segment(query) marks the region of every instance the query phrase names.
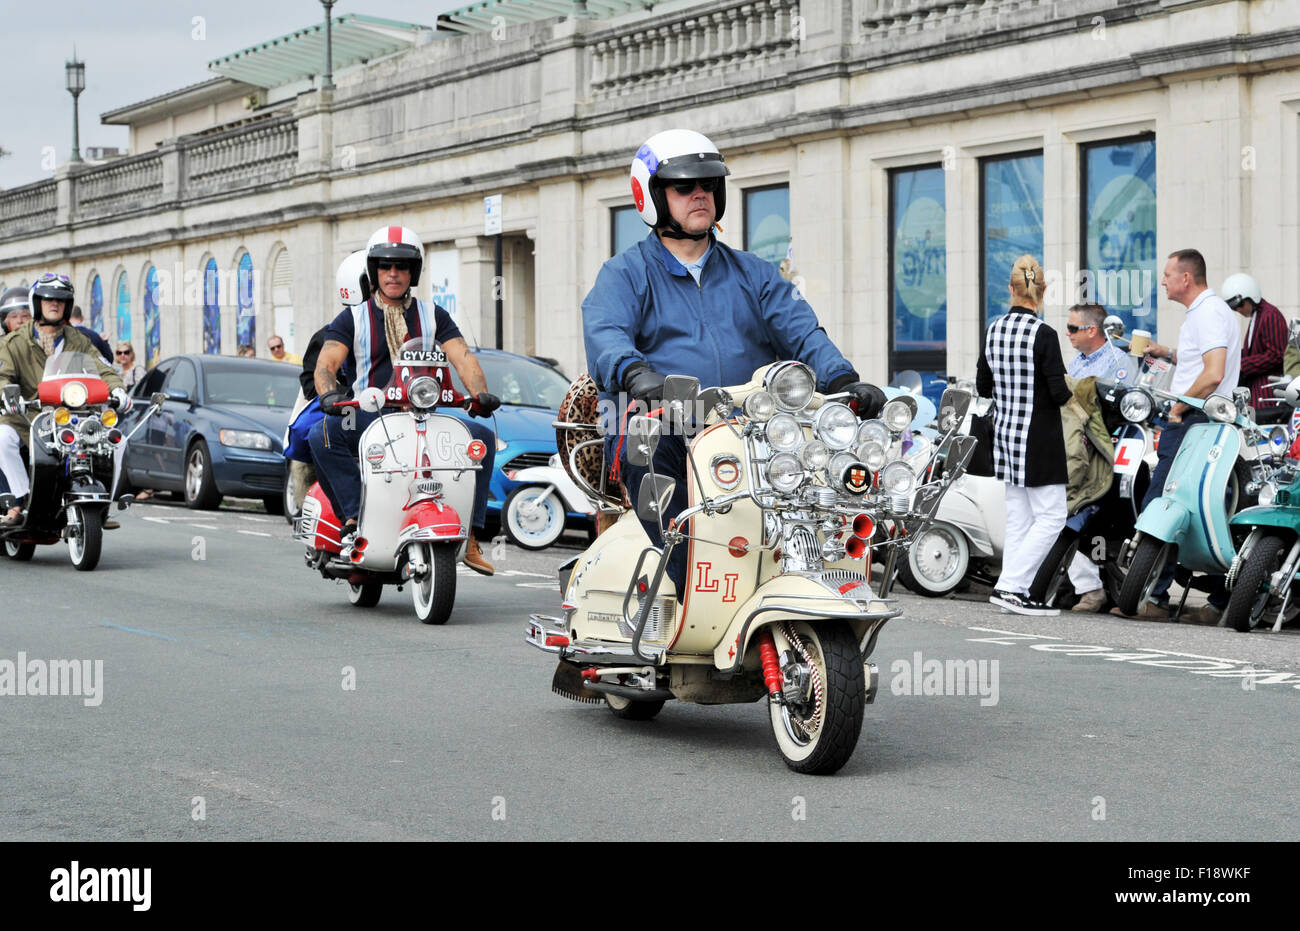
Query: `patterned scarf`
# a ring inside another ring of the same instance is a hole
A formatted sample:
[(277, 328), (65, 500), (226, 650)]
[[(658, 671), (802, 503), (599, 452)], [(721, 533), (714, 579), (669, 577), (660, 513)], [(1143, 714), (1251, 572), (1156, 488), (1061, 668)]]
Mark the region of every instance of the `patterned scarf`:
[(47, 358), (53, 355), (55, 350), (55, 341), (62, 332), (62, 327), (45, 327), (37, 326), (36, 330), (40, 344), (44, 350)]
[(383, 310), (385, 332), (390, 358), (396, 359), (402, 346), (408, 340), (408, 331), (405, 320), (405, 313), (413, 298), (408, 294), (401, 304), (396, 305), (390, 304), (382, 294), (377, 292), (375, 298), (377, 306)]

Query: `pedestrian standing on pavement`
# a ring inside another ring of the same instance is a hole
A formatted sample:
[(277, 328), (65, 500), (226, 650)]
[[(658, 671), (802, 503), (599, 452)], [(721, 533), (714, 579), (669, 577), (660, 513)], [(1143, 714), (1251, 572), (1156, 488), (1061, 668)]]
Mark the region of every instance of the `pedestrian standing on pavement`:
[(286, 352), (283, 338), (277, 335), (272, 335), (268, 340), (268, 350), (270, 351), (272, 359), (276, 361), (289, 363), (299, 365), (303, 365), (303, 358), (297, 354)]
[(1239, 384), (1251, 390), (1250, 404), (1256, 410), (1256, 420), (1261, 423), (1280, 423), (1289, 419), (1291, 408), (1278, 402), (1268, 381), (1283, 374), (1289, 335), (1288, 325), (1280, 310), (1262, 298), (1260, 284), (1249, 274), (1237, 273), (1224, 280), (1219, 293), (1228, 306), (1249, 321), (1241, 353)]
[(137, 363), (134, 349), (131, 342), (122, 340), (116, 344), (114, 369), (122, 376), (124, 385), (128, 391), (132, 390), (138, 381), (146, 375), (146, 369)]
[[(1241, 330), (1229, 306), (1207, 286), (1205, 260), (1200, 252), (1190, 248), (1170, 254), (1161, 279), (1169, 298), (1184, 305), (1188, 312), (1179, 333), (1177, 349), (1152, 342), (1145, 351), (1148, 357), (1169, 359), (1176, 367), (1169, 389), (1171, 394), (1205, 399), (1216, 393), (1230, 398), (1239, 380), (1241, 361)], [(1169, 425), (1160, 435), (1157, 452), (1158, 459), (1142, 509), (1161, 496), (1171, 466), (1189, 426), (1209, 421), (1206, 414), (1177, 401), (1170, 410)], [(1168, 560), (1153, 590), (1150, 602), (1141, 606), (1136, 617), (1153, 620), (1167, 620), (1170, 615), (1168, 592), (1177, 566)], [(1228, 600), (1223, 575), (1212, 576), (1208, 604), (1182, 615), (1193, 622), (1216, 622)], [(1111, 613), (1123, 615), (1116, 607)]]
[(1064, 527), (1067, 516), (1067, 464), (1060, 409), (1072, 396), (1066, 383), (1058, 336), (1040, 317), (1046, 282), (1042, 267), (1034, 257), (1026, 254), (1015, 261), (1010, 278), (1011, 309), (987, 328), (977, 366), (977, 388), (981, 396), (994, 398), (993, 474), (1006, 484), (1006, 528), (1002, 572), (989, 601), (1017, 614), (1049, 616), (1060, 612), (1030, 598), (1029, 590), (1043, 560)]
[[(1093, 377), (1103, 381), (1114, 381), (1117, 372), (1122, 372), (1128, 364), (1129, 355), (1108, 340), (1104, 332), (1105, 308), (1095, 303), (1075, 304), (1068, 312), (1067, 338), (1078, 354), (1068, 364), (1067, 373), (1073, 379)], [(1096, 612), (1101, 610), (1107, 600), (1098, 565), (1080, 551), (1076, 551), (1068, 570), (1070, 582), (1080, 597), (1072, 609), (1079, 612)]]

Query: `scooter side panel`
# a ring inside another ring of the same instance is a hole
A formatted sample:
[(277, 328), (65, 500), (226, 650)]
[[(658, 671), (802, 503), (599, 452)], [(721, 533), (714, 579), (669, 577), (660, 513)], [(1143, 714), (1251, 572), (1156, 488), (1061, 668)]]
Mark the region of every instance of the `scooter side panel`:
[[(379, 571), (392, 571), (397, 565), (396, 550), (416, 476), (418, 437), (416, 419), (406, 411), (387, 414), (371, 423), (363, 433), (359, 445), (362, 476), (362, 497), (359, 534), (368, 541), (360, 567)], [(426, 434), (433, 478), (442, 483), (442, 501), (461, 516), (466, 535), (473, 504), (474, 480), (479, 473), (466, 472), (461, 474), (436, 470), (449, 467), (467, 467), (471, 465), (467, 451), (471, 436), (462, 421), (450, 416), (433, 414), (427, 418)], [(409, 467), (409, 473), (388, 475), (374, 471), (366, 452), (376, 446), (381, 447), (386, 455), (377, 463), (380, 470)]]
[(1001, 559), (1005, 543), (1005, 483), (995, 478), (965, 475), (957, 479), (941, 501), (934, 519), (957, 526), (967, 537), (972, 557)]
[[(564, 604), (574, 608), (570, 621), (570, 635), (576, 640), (596, 640), (625, 644), (631, 642), (631, 633), (622, 623), (624, 598), (631, 578), (631, 573), (642, 553), (651, 543), (634, 512), (627, 511), (589, 546), (573, 569), (565, 589)], [(642, 567), (642, 574), (652, 578), (659, 565), (659, 555), (650, 553)], [(661, 590), (659, 601), (662, 608), (676, 604), (671, 583), (665, 579), (666, 597)]]
[(554, 485), (564, 504), (566, 512), (583, 514), (589, 516), (595, 514), (595, 506), (570, 478), (564, 470), (547, 466), (534, 466), (515, 471), (514, 481), (525, 484), (546, 485)]

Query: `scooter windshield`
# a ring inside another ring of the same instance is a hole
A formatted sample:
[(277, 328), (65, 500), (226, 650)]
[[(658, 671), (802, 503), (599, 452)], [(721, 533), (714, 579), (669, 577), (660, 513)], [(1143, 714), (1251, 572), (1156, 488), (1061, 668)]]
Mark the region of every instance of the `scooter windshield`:
[(101, 377), (99, 368), (94, 357), (86, 353), (64, 351), (47, 359), (44, 370), (43, 379), (61, 378), (80, 375), (86, 375), (97, 378)]

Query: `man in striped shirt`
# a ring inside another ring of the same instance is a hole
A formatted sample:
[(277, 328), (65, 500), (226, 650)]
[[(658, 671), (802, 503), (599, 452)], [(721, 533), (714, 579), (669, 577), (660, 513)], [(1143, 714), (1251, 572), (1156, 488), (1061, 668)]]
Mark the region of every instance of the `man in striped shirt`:
[(1069, 311), (1066, 329), (1070, 343), (1079, 354), (1068, 363), (1067, 373), (1070, 377), (1078, 379), (1093, 376), (1105, 380), (1113, 380), (1117, 371), (1135, 367), (1125, 365), (1130, 361), (1128, 355), (1108, 340), (1102, 330), (1106, 314), (1101, 305), (1091, 303), (1075, 304)]
[(1222, 285), (1221, 295), (1229, 307), (1249, 320), (1241, 355), (1240, 385), (1251, 389), (1250, 405), (1256, 410), (1257, 420), (1262, 423), (1281, 422), (1289, 416), (1290, 408), (1277, 402), (1268, 383), (1270, 378), (1283, 375), (1283, 361), (1287, 346), (1289, 333), (1286, 320), (1276, 307), (1263, 299), (1259, 284), (1249, 274), (1239, 273), (1229, 277)]

